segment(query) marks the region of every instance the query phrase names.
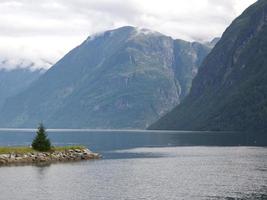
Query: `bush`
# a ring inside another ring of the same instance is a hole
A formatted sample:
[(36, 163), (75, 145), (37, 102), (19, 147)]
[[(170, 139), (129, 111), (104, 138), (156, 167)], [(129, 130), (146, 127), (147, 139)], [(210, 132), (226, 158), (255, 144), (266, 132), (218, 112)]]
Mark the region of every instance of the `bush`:
[(49, 139), (48, 140), (47, 135), (44, 127), (43, 124), (40, 124), (37, 131), (37, 134), (35, 138), (32, 143), (32, 147), (34, 150), (41, 151), (47, 151), (51, 150), (51, 143)]

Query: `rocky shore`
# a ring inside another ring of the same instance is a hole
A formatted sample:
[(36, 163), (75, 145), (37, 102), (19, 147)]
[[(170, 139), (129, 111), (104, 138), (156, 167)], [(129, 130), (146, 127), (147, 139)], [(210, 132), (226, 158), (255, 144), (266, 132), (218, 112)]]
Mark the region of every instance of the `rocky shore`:
[(98, 159), (102, 157), (97, 153), (92, 153), (89, 149), (83, 148), (85, 149), (69, 149), (64, 151), (44, 152), (36, 152), (24, 153), (22, 154), (16, 153), (0, 154), (0, 166), (16, 165), (23, 164), (46, 164), (58, 162), (77, 161), (94, 159)]

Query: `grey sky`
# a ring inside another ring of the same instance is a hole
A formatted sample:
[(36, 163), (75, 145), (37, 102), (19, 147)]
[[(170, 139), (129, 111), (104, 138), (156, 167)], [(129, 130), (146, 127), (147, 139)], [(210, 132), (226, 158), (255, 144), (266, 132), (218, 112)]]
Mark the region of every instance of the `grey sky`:
[(257, 0), (44, 0), (0, 0), (0, 60), (9, 59), (9, 68), (22, 60), (26, 60), (24, 64), (26, 66), (29, 59), (35, 62), (37, 67), (50, 67), (49, 62), (55, 62), (72, 48), (76, 46), (92, 34), (126, 25), (130, 25), (152, 29), (173, 37), (188, 40), (206, 41), (220, 35), (236, 16), (238, 16), (242, 11)]

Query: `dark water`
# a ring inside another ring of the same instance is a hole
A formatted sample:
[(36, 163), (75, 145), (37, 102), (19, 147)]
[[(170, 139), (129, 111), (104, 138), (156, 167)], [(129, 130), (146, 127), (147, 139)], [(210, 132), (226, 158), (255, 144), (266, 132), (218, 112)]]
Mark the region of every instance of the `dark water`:
[[(184, 199), (267, 199), (267, 148), (254, 145), (266, 143), (266, 136), (260, 134), (256, 137), (239, 133), (163, 132), (119, 131), (91, 131), (63, 130), (59, 132), (49, 131), (49, 136), (55, 145), (72, 145), (81, 144), (104, 155), (104, 159), (95, 161), (89, 161), (74, 163), (55, 164), (41, 167), (35, 166), (0, 167), (0, 200), (47, 200), (51, 199), (56, 200), (99, 200), (110, 199), (114, 200), (151, 199), (165, 200)], [(0, 130), (0, 145), (29, 145), (34, 136), (34, 132), (26, 131), (14, 131)], [(251, 145), (249, 146), (236, 146), (238, 145)]]

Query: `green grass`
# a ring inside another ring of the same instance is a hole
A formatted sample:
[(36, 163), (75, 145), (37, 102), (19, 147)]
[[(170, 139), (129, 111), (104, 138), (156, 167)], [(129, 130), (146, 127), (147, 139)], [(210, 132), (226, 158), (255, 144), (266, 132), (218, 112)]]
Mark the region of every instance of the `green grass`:
[[(11, 153), (24, 154), (28, 153), (39, 152), (35, 150), (30, 147), (26, 147), (24, 146), (22, 147), (0, 147), (0, 154), (7, 154)], [(56, 146), (58, 147), (53, 147), (51, 150), (51, 152), (55, 151), (59, 151), (63, 152), (67, 150), (74, 149), (85, 149), (85, 147), (83, 146)]]

